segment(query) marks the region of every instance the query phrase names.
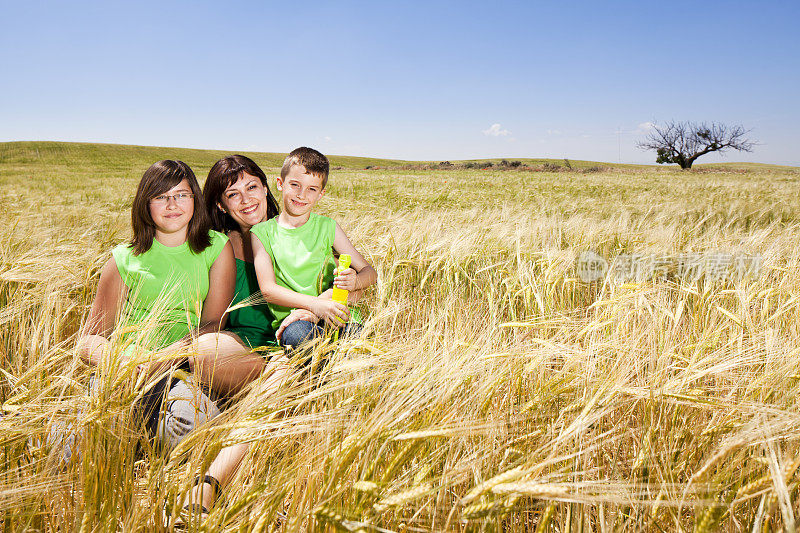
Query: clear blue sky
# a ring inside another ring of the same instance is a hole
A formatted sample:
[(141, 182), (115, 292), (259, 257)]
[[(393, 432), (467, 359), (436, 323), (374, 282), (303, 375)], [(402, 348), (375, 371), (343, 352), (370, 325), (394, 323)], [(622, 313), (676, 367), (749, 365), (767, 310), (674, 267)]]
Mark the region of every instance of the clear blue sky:
[[(328, 153), (436, 160), (491, 157), (550, 157), (652, 163), (655, 157), (634, 147), (646, 123), (673, 119), (741, 123), (761, 143), (752, 154), (732, 153), (722, 160), (800, 165), (800, 2), (675, 1), (665, 2), (338, 2), (310, 3), (239, 1), (223, 2), (49, 2), (0, 0), (2, 24), (0, 35), (0, 140), (59, 140), (283, 152), (304, 143)], [(721, 160), (708, 155), (701, 162)]]

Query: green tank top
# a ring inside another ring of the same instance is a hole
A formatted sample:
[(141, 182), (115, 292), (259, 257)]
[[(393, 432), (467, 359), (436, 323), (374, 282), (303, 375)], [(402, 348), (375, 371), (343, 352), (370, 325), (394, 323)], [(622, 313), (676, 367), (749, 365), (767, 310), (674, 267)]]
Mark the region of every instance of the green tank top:
[[(312, 213), (308, 221), (298, 228), (286, 228), (277, 224), (277, 217), (251, 227), (251, 233), (255, 235), (264, 246), (271, 259), (277, 283), (295, 292), (312, 296), (317, 296), (332, 286), (335, 263), (333, 253), (333, 244), (335, 232), (335, 222), (330, 218)], [(273, 328), (277, 330), (282, 320), (291, 312), (291, 308), (268, 304), (275, 318)]]
[(198, 254), (193, 253), (187, 242), (175, 247), (168, 247), (154, 239), (151, 248), (143, 254), (134, 255), (130, 244), (121, 244), (111, 251), (122, 280), (128, 289), (126, 300), (123, 306), (121, 322), (117, 327), (123, 326), (123, 338), (135, 338), (139, 344), (154, 348), (166, 346), (184, 337), (199, 326), (203, 303), (207, 295), (209, 286), (209, 271), (229, 239), (224, 235), (215, 231), (210, 231), (211, 245)]
[[(272, 325), (274, 318), (267, 304), (256, 304), (232, 310), (229, 314), (226, 329), (236, 334), (252, 348), (263, 346), (276, 346), (275, 331)], [(241, 259), (236, 259), (236, 285), (233, 306), (255, 294), (260, 293), (254, 265)]]

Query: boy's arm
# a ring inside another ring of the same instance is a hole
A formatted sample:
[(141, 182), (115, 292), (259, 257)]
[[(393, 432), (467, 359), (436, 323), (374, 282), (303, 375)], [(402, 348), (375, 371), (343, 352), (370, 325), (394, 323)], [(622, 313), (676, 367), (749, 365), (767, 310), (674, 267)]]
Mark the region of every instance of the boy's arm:
[(377, 273), (373, 268), (356, 249), (338, 223), (336, 223), (333, 247), (340, 254), (349, 254), (351, 257), (351, 268), (345, 270), (339, 273), (334, 279), (334, 286), (349, 291), (357, 291), (365, 288), (375, 283), (377, 279)]
[(254, 263), (259, 287), (266, 301), (273, 304), (286, 307), (307, 309), (326, 322), (332, 325), (341, 325), (340, 319), (344, 321), (349, 320), (349, 311), (346, 306), (327, 299), (298, 293), (277, 284), (271, 258), (258, 237), (251, 234)]

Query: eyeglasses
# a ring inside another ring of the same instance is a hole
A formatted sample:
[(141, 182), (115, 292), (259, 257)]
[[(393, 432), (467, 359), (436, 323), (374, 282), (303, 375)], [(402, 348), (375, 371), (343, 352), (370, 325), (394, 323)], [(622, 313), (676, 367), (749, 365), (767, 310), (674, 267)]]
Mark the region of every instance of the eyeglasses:
[(194, 198), (194, 194), (190, 193), (178, 193), (173, 195), (163, 194), (151, 199), (150, 203), (154, 205), (161, 206), (167, 205), (170, 198), (174, 200), (177, 203), (186, 203), (190, 201)]

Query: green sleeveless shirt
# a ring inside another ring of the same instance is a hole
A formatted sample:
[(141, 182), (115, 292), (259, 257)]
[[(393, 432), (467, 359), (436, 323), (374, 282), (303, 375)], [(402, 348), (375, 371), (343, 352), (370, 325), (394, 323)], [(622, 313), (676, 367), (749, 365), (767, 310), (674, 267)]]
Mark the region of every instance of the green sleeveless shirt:
[(175, 247), (168, 247), (154, 239), (151, 248), (144, 253), (135, 256), (129, 244), (121, 244), (111, 251), (122, 279), (129, 290), (124, 304), (120, 326), (131, 330), (124, 334), (125, 338), (138, 337), (139, 343), (154, 348), (166, 346), (184, 337), (199, 326), (203, 303), (208, 293), (209, 285), (209, 271), (229, 239), (219, 232), (210, 231), (211, 245), (198, 254), (193, 253), (187, 242)]
[[(229, 314), (226, 329), (236, 334), (252, 348), (263, 346), (276, 346), (275, 331), (272, 324), (275, 319), (268, 306), (264, 303), (255, 305), (247, 306), (232, 310)], [(254, 266), (253, 264), (237, 258), (236, 263), (236, 285), (233, 306), (255, 294), (259, 294), (260, 292)]]
[[(333, 253), (333, 244), (335, 232), (335, 223), (331, 218), (311, 213), (309, 220), (298, 228), (286, 228), (277, 224), (277, 217), (251, 227), (251, 233), (258, 238), (271, 258), (277, 284), (295, 292), (312, 296), (317, 296), (332, 286), (335, 263)], [(281, 322), (291, 312), (291, 308), (269, 304), (270, 309), (275, 317), (273, 328), (277, 330)]]

